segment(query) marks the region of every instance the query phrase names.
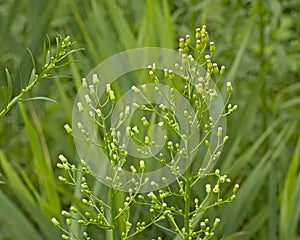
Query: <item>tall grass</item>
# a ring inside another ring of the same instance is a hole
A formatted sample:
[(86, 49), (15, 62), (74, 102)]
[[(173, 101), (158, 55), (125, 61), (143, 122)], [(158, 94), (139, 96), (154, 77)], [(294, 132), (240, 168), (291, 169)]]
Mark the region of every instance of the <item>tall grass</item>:
[[(16, 0), (0, 3), (0, 48), (1, 52), (0, 65), (0, 78), (1, 94), (5, 89), (5, 68), (10, 68), (13, 80), (14, 94), (20, 90), (31, 71), (31, 62), (26, 46), (37, 56), (42, 50), (42, 43), (46, 35), (53, 36), (57, 33), (70, 35), (85, 51), (77, 53), (68, 60), (75, 60), (70, 66), (57, 72), (61, 77), (48, 80), (40, 83), (32, 94), (45, 96), (55, 99), (58, 103), (38, 101), (22, 103), (0, 121), (0, 171), (5, 184), (0, 185), (0, 239), (58, 239), (58, 230), (52, 226), (49, 220), (52, 215), (59, 217), (61, 205), (67, 205), (74, 200), (74, 194), (56, 183), (56, 176), (61, 173), (55, 167), (57, 156), (61, 152), (76, 162), (77, 158), (72, 139), (67, 138), (63, 130), (64, 123), (71, 121), (72, 104), (82, 76), (86, 75), (93, 67), (106, 58), (123, 50), (144, 46), (155, 46), (176, 48), (177, 37), (190, 32), (194, 32), (194, 28), (202, 24), (207, 24), (211, 37), (217, 44), (216, 56), (227, 68), (226, 79), (234, 83), (235, 91), (233, 102), (239, 103), (239, 111), (231, 117), (228, 129), (230, 137), (229, 142), (223, 151), (218, 166), (225, 172), (241, 184), (241, 190), (235, 202), (207, 213), (209, 217), (219, 216), (222, 220), (217, 237), (231, 239), (296, 239), (300, 237), (299, 220), (300, 213), (298, 201), (300, 193), (299, 157), (300, 97), (299, 72), (298, 67), (300, 60), (300, 2), (295, 0), (243, 1), (206, 0), (199, 2), (191, 0), (161, 1), (119, 1), (115, 0), (95, 1), (42, 1), (34, 0), (20, 2)], [(95, 189), (101, 193), (102, 186), (95, 182)], [(143, 209), (139, 209), (136, 216), (144, 214)], [(152, 232), (164, 230), (153, 227)], [(18, 231), (8, 231), (4, 229), (18, 229)]]

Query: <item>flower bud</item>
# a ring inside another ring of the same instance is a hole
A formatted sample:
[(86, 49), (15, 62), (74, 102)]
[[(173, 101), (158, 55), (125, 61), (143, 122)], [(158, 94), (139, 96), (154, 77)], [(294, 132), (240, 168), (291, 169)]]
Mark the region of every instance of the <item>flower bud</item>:
[(145, 116), (144, 115), (141, 119), (142, 122), (145, 127), (148, 127), (149, 126), (149, 122), (147, 120)]
[(51, 219), (51, 221), (56, 227), (60, 226), (60, 224), (58, 220), (54, 217)]
[(59, 158), (62, 163), (67, 163), (67, 161), (66, 157), (62, 154), (61, 155), (60, 153)]
[(111, 90), (111, 88), (110, 84), (106, 84), (106, 92), (108, 95)]
[(185, 38), (186, 44), (190, 45), (191, 43), (190, 35), (186, 35), (186, 40)]
[(220, 71), (220, 75), (224, 75), (225, 71), (225, 67), (226, 66), (222, 65)]
[(219, 69), (217, 63), (214, 63), (212, 64), (213, 68), (213, 72), (214, 74), (218, 74), (219, 73)]
[(143, 171), (145, 168), (145, 164), (143, 160), (140, 160), (140, 167)]
[(233, 89), (232, 86), (231, 82), (227, 82), (227, 92), (230, 93), (231, 93)]
[(84, 109), (81, 102), (79, 102), (78, 101), (77, 106), (79, 112), (83, 112), (84, 110)]
[(72, 131), (71, 127), (67, 124), (65, 124), (64, 127), (65, 129), (68, 134), (71, 133), (72, 133)]
[(90, 104), (92, 102), (88, 94), (87, 93), (84, 97), (87, 104)]
[(130, 168), (132, 172), (132, 173), (136, 173), (137, 172), (136, 168), (132, 165), (131, 164)]
[(206, 184), (205, 186), (206, 190), (207, 193), (211, 193), (211, 185), (210, 184)]
[(214, 42), (210, 42), (210, 45), (209, 50), (211, 53), (215, 51), (216, 50), (215, 43)]
[(136, 93), (140, 93), (141, 90), (136, 87), (137, 86), (132, 86), (132, 90)]
[(196, 41), (196, 46), (195, 46), (197, 50), (200, 50), (201, 48), (201, 41), (202, 40), (198, 39)]
[(173, 70), (170, 70), (168, 71), (169, 75), (169, 79), (172, 80), (175, 78), (175, 74), (174, 74)]
[(164, 68), (166, 69), (163, 69), (164, 73), (164, 78), (168, 78), (169, 76), (168, 69)]
[(239, 188), (239, 184), (235, 184), (234, 188), (233, 189), (233, 193), (236, 193), (237, 192)]
[(222, 127), (218, 127), (217, 132), (217, 136), (220, 137), (222, 136), (222, 129), (223, 131)]
[(201, 29), (200, 28), (196, 28), (195, 38), (198, 39), (200, 39), (201, 35)]
[(111, 101), (115, 100), (114, 90), (113, 92), (112, 89), (109, 93), (109, 97)]
[(228, 135), (224, 136), (223, 141), (223, 143), (228, 142), (226, 141), (230, 138), (227, 136)]
[(128, 114), (129, 116), (130, 110), (130, 106), (126, 106), (125, 109), (124, 113), (126, 117)]
[(86, 78), (82, 78), (82, 86), (83, 88), (87, 88), (88, 85), (87, 84)]
[(96, 85), (100, 82), (99, 81), (97, 74), (93, 74), (92, 77), (92, 81), (94, 85)]
[(139, 134), (139, 131), (137, 126), (134, 126), (132, 129), (132, 130), (135, 134)]
[(179, 41), (179, 46), (180, 48), (184, 48), (185, 46), (184, 38), (180, 38)]
[(94, 85), (89, 85), (90, 93), (92, 95), (96, 94), (95, 93), (95, 90)]
[(221, 220), (219, 219), (221, 218), (216, 218), (214, 222), (213, 227), (216, 228), (219, 224)]

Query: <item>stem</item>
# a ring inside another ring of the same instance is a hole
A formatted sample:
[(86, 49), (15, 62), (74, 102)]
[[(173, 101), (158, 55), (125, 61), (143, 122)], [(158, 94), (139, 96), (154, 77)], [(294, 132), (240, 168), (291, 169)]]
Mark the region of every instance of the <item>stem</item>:
[(186, 172), (186, 178), (185, 195), (185, 199), (184, 224), (184, 239), (188, 240), (189, 230), (189, 220), (190, 208), (190, 204), (191, 186), (190, 176), (191, 174), (191, 167), (189, 167)]
[(187, 154), (186, 161), (187, 159), (186, 164), (188, 164), (189, 165), (186, 171), (185, 177), (186, 181), (185, 190), (185, 196), (184, 219), (184, 239), (188, 240), (190, 232), (189, 223), (190, 211), (190, 207), (191, 189), (191, 171), (190, 158), (189, 139), (188, 137), (186, 144)]
[(113, 240), (117, 240), (117, 230), (116, 232), (117, 227), (116, 224), (117, 226), (116, 219), (116, 208), (115, 193), (113, 188), (110, 188), (110, 196), (111, 200), (110, 198), (111, 206), (111, 216), (112, 230), (112, 234)]

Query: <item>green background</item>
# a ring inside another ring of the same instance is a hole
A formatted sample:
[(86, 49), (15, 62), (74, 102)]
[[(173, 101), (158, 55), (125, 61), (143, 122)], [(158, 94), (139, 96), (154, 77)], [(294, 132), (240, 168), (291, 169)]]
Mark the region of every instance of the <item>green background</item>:
[(0, 170), (2, 183), (0, 187), (0, 239), (60, 239), (59, 229), (54, 227), (49, 220), (53, 215), (59, 218), (62, 207), (75, 200), (76, 194), (56, 180), (61, 171), (56, 168), (57, 157), (61, 152), (74, 162), (78, 157), (71, 137), (65, 134), (63, 125), (71, 122), (73, 102), (82, 77), (103, 60), (119, 52), (137, 47), (153, 46), (177, 49), (179, 37), (194, 33), (195, 28), (206, 24), (211, 39), (215, 42), (217, 49), (214, 58), (227, 69), (224, 81), (233, 82), (234, 92), (231, 102), (239, 106), (239, 110), (229, 117), (227, 131), (230, 138), (221, 155), (218, 166), (225, 173), (242, 186), (234, 202), (207, 212), (208, 216), (220, 217), (222, 221), (217, 231), (219, 239), (223, 236), (229, 239), (300, 239), (300, 175), (299, 171), (300, 155), (300, 2), (296, 0), (269, 0), (265, 1), (219, 0), (196, 1), (192, 0), (159, 1), (85, 0), (62, 1), (56, 0), (0, 0), (0, 105), (2, 110), (6, 86), (5, 67), (10, 70), (13, 80), (14, 94), (18, 93), (22, 87), (26, 86), (32, 67), (30, 56), (26, 48), (31, 50), (38, 64), (39, 63), (43, 44), (48, 34), (51, 40), (58, 34), (63, 36), (70, 35), (72, 40), (77, 42), (75, 47), (82, 47), (86, 49), (69, 57), (71, 64), (53, 73), (54, 77), (43, 81), (30, 93), (25, 97), (44, 96), (54, 99), (57, 103), (42, 101), (26, 101), (16, 106), (0, 121)]

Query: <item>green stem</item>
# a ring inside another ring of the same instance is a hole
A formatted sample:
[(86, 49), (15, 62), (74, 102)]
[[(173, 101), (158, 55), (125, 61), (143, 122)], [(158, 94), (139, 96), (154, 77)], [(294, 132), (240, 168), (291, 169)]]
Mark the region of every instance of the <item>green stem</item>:
[(0, 113), (0, 118), (2, 118), (15, 104), (21, 100), (25, 93), (29, 92), (36, 84), (38, 82), (42, 79), (43, 79), (43, 77), (51, 68), (48, 67), (44, 69), (43, 70), (39, 75), (35, 76), (35, 77), (34, 81), (25, 88), (21, 90), (21, 92), (11, 100), (8, 104)]
[(185, 176), (186, 178), (185, 195), (185, 203), (184, 220), (184, 239), (188, 240), (188, 236), (190, 232), (189, 229), (189, 222), (190, 208), (190, 204), (191, 186), (190, 176), (191, 174), (191, 168), (189, 167), (186, 172)]
[(115, 192), (113, 188), (110, 188), (110, 196), (111, 200), (110, 198), (111, 206), (111, 215), (112, 231), (112, 236), (113, 240), (117, 240), (118, 239), (117, 236), (117, 230), (116, 232), (117, 227), (116, 224), (117, 226), (116, 217), (116, 205), (115, 196)]
[(190, 216), (190, 207), (191, 189), (191, 171), (190, 160), (189, 138), (188, 138), (186, 143), (187, 155), (186, 159), (186, 163), (188, 166), (185, 175), (186, 182), (185, 189), (185, 199), (184, 216), (184, 239), (187, 240), (188, 240), (190, 232), (190, 227), (189, 229), (190, 222), (189, 224)]

